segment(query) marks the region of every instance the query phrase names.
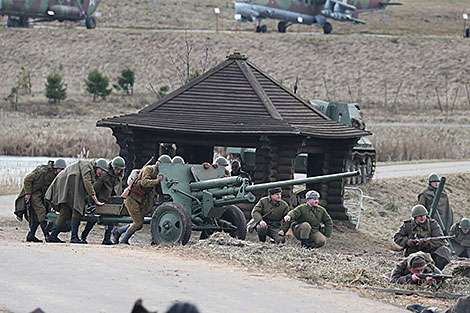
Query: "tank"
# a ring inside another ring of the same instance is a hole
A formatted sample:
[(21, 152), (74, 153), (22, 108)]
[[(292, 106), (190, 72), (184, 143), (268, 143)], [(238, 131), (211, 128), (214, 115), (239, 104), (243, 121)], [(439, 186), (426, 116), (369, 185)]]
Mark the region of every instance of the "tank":
[[(349, 178), (347, 182), (352, 185), (363, 184), (371, 180), (375, 172), (376, 160), (376, 151), (371, 142), (368, 138), (362, 137), (354, 146), (345, 163), (344, 170), (349, 171), (354, 171), (356, 170), (360, 172), (360, 176)], [(358, 103), (329, 102), (320, 100), (310, 100), (307, 102), (333, 120), (337, 121), (351, 127), (357, 128), (362, 130), (366, 130), (366, 126), (363, 119), (363, 114)]]

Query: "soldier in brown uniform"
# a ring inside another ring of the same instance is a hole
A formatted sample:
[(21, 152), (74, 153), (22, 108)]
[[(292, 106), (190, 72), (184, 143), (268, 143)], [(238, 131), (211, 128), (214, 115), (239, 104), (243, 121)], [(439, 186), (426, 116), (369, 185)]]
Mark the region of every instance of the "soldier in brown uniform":
[[(333, 224), (332, 220), (325, 208), (318, 205), (320, 196), (317, 191), (312, 190), (306, 193), (306, 197), (307, 203), (298, 206), (292, 210), (284, 217), (284, 221), (287, 222), (293, 221), (292, 230), (295, 237), (301, 241), (301, 246), (307, 248), (318, 248), (324, 246), (328, 237), (330, 237), (332, 232)], [(322, 226), (323, 223), (324, 229)]]
[(78, 229), (80, 224), (81, 218), (84, 214), (87, 200), (87, 194), (91, 197), (95, 204), (100, 206), (105, 204), (98, 200), (93, 185), (97, 177), (101, 176), (107, 169), (107, 162), (103, 158), (96, 161), (90, 161), (80, 160), (70, 165), (57, 176), (47, 190), (45, 198), (50, 202), (54, 209), (60, 212), (51, 233), (49, 237), (49, 242), (55, 242), (64, 243), (58, 237), (59, 233), (64, 230), (66, 224), (70, 219), (72, 231), (70, 243), (83, 243), (78, 236)]
[[(113, 231), (114, 242), (117, 243), (129, 244), (129, 240), (134, 233), (139, 230), (142, 229), (145, 215), (151, 212), (155, 201), (155, 188), (163, 178), (163, 174), (160, 174), (158, 169), (159, 163), (171, 163), (171, 158), (167, 155), (161, 155), (155, 165), (151, 165), (147, 166), (139, 173), (139, 177), (132, 187), (129, 194), (125, 199), (124, 203), (133, 221), (133, 223), (118, 228)], [(120, 238), (123, 233), (124, 235)]]
[(428, 218), (428, 213), (425, 207), (421, 205), (415, 205), (412, 210), (412, 217), (410, 220), (406, 220), (394, 236), (394, 242), (403, 248), (406, 256), (419, 251), (430, 253), (433, 260), (437, 268), (441, 270), (450, 262), (450, 251), (444, 244), (443, 240), (429, 241), (425, 241), (418, 239), (421, 238), (443, 236), (441, 228), (436, 220)]
[(260, 241), (265, 242), (267, 236), (271, 237), (276, 243), (285, 242), (285, 234), (289, 227), (289, 223), (284, 222), (283, 218), (289, 211), (289, 206), (285, 201), (281, 199), (282, 195), (282, 189), (278, 187), (279, 188), (273, 188), (268, 190), (268, 196), (261, 198), (252, 210), (252, 217), (257, 224), (256, 229)]
[[(121, 157), (116, 157), (108, 164), (106, 172), (97, 178), (93, 186), (95, 190), (98, 200), (105, 203), (112, 195), (121, 194), (121, 187), (125, 164), (125, 160)], [(111, 236), (112, 231), (115, 225), (114, 223), (104, 223), (105, 227), (105, 232), (102, 244), (107, 245), (112, 245)], [(87, 243), (87, 237), (90, 232), (96, 223), (96, 221), (88, 221), (81, 235), (81, 240), (85, 243)], [(92, 201), (90, 197), (89, 201)]]
[(404, 284), (416, 284), (420, 285), (424, 283), (431, 283), (434, 279), (431, 277), (421, 278), (417, 275), (425, 273), (431, 274), (436, 272), (430, 254), (422, 252), (417, 252), (412, 254), (398, 263), (394, 269), (391, 275), (390, 280), (391, 283)]
[(470, 258), (470, 219), (464, 217), (460, 222), (453, 225), (449, 231), (449, 235), (453, 235), (456, 237), (451, 239), (451, 242), (455, 252), (455, 256)]
[[(24, 185), (15, 202), (15, 214), (20, 221), (23, 220), (23, 216), (28, 220), (30, 229), (25, 240), (28, 242), (43, 242), (35, 236), (37, 229), (40, 225), (43, 232), (45, 240), (48, 240), (47, 223), (45, 220), (47, 210), (45, 205), (44, 196), (48, 188), (54, 179), (66, 166), (66, 162), (62, 158), (55, 161), (49, 161), (47, 165), (40, 165), (24, 178)], [(32, 210), (28, 212), (27, 206), (30, 206)]]
[[(430, 212), (433, 201), (434, 201), (435, 193), (438, 187), (440, 181), (440, 177), (437, 174), (433, 173), (429, 175), (428, 180), (429, 184), (418, 196), (418, 203), (422, 205)], [(444, 229), (443, 228), (444, 233), (448, 232), (450, 228), (453, 224), (453, 211), (450, 206), (446, 191), (442, 190), (437, 208), (437, 212), (438, 211), (443, 223)], [(435, 214), (434, 212), (432, 218), (438, 220), (436, 212)]]

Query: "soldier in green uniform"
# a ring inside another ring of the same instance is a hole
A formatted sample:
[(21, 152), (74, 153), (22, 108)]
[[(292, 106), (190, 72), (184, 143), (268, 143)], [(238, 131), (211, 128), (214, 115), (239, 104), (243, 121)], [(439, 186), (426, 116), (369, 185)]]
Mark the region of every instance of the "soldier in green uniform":
[(66, 222), (71, 220), (71, 238), (70, 243), (83, 243), (78, 236), (78, 229), (80, 224), (81, 218), (85, 212), (87, 200), (87, 194), (91, 197), (95, 204), (100, 206), (105, 204), (98, 200), (93, 185), (97, 177), (101, 176), (107, 169), (107, 162), (103, 158), (96, 161), (90, 161), (80, 160), (70, 165), (57, 176), (47, 190), (45, 197), (51, 204), (55, 210), (59, 211), (59, 216), (56, 221), (49, 238), (49, 242), (57, 242), (61, 243), (65, 242), (58, 238), (58, 234), (65, 229)]
[[(43, 232), (46, 241), (48, 238), (48, 233), (46, 229), (47, 223), (45, 219), (47, 211), (44, 196), (48, 188), (54, 179), (66, 166), (66, 161), (62, 159), (58, 159), (55, 161), (49, 161), (47, 165), (39, 165), (30, 173), (24, 178), (24, 185), (15, 202), (15, 214), (18, 220), (22, 221), (24, 216), (28, 220), (30, 229), (25, 240), (28, 242), (43, 242), (35, 236), (37, 228), (40, 226)], [(28, 212), (28, 205), (33, 210)]]
[(332, 220), (325, 208), (318, 205), (320, 196), (318, 192), (314, 190), (306, 192), (306, 199), (307, 203), (299, 205), (288, 213), (284, 218), (284, 222), (290, 222), (292, 219), (292, 230), (295, 237), (301, 241), (301, 246), (307, 248), (318, 248), (324, 246), (328, 237), (330, 237), (332, 232), (333, 224)]
[(451, 241), (456, 256), (470, 258), (470, 219), (464, 217), (460, 222), (453, 225), (450, 230), (448, 235), (455, 235), (455, 238), (452, 238)]
[[(133, 223), (118, 228), (113, 230), (114, 243), (118, 243), (129, 244), (129, 240), (134, 233), (139, 230), (142, 229), (145, 215), (151, 212), (155, 201), (155, 188), (163, 178), (163, 174), (159, 173), (158, 167), (160, 163), (171, 163), (171, 158), (167, 155), (161, 155), (155, 164), (156, 165), (149, 165), (142, 169), (137, 180), (132, 187), (129, 194), (125, 199), (124, 203), (133, 221)], [(123, 233), (124, 235), (120, 238)]]
[[(122, 180), (124, 174), (125, 162), (124, 158), (117, 156), (107, 166), (107, 170), (100, 176), (96, 180), (93, 186), (95, 190), (98, 200), (105, 203), (112, 195), (121, 194)], [(111, 234), (114, 227), (114, 223), (105, 223), (105, 232), (102, 244), (107, 245), (112, 245)], [(81, 240), (85, 243), (87, 243), (87, 237), (91, 230), (96, 223), (95, 221), (88, 221), (81, 235)], [(90, 197), (89, 201), (92, 201)]]
[(450, 251), (444, 244), (443, 240), (427, 241), (420, 240), (420, 238), (444, 236), (442, 230), (436, 220), (428, 218), (428, 212), (424, 206), (420, 205), (415, 205), (412, 210), (412, 217), (410, 220), (406, 220), (394, 236), (394, 242), (403, 248), (406, 256), (419, 251), (430, 253), (433, 260), (437, 268), (441, 270), (450, 262)]
[(253, 208), (251, 213), (254, 220), (257, 224), (256, 229), (260, 241), (265, 242), (267, 236), (271, 237), (276, 243), (285, 243), (285, 234), (289, 227), (289, 223), (284, 222), (283, 218), (289, 211), (289, 206), (285, 201), (281, 199), (282, 195), (282, 190), (279, 186), (278, 188), (273, 188), (268, 190), (268, 196), (261, 198)]
[[(433, 173), (429, 175), (428, 180), (429, 184), (418, 196), (418, 203), (422, 205), (430, 212), (432, 204), (434, 200), (435, 193), (438, 187), (440, 181), (440, 177), (437, 174)], [(442, 220), (444, 228), (444, 232), (448, 232), (450, 228), (453, 224), (453, 211), (450, 206), (449, 201), (447, 194), (443, 188), (437, 207), (437, 210)], [(434, 212), (432, 218), (438, 219)]]
[[(417, 275), (425, 273), (428, 274), (436, 273), (436, 270), (433, 264), (433, 261), (429, 253), (425, 253), (420, 251), (410, 255), (406, 258), (399, 262), (394, 269), (391, 275), (390, 280), (391, 283), (404, 284), (416, 284), (420, 285), (424, 283), (431, 283), (434, 279), (431, 277), (421, 278)], [(441, 272), (437, 270), (438, 274)]]

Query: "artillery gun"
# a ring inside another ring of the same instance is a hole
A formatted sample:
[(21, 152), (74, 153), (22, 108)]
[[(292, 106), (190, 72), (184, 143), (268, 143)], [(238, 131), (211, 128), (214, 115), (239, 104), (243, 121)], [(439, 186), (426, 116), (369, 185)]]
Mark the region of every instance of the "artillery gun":
[[(224, 177), (224, 168), (209, 164), (201, 165), (164, 163), (159, 163), (159, 172), (165, 176), (160, 184), (161, 190), (159, 197), (163, 201), (156, 203), (150, 216), (145, 217), (144, 223), (150, 224), (153, 244), (162, 244), (177, 243), (186, 244), (190, 238), (192, 230), (209, 232), (220, 231), (228, 232), (231, 236), (244, 240), (246, 236), (246, 219), (243, 213), (235, 204), (246, 202), (253, 202), (257, 199), (252, 192), (277, 187), (316, 182), (335, 180), (358, 175), (358, 172), (350, 172), (259, 184), (252, 184), (250, 180), (242, 177)], [(93, 212), (82, 217), (82, 221), (93, 221), (107, 223), (129, 223), (133, 221), (129, 216), (121, 198), (114, 198), (105, 205), (97, 208)], [(57, 213), (49, 213), (46, 218), (52, 223), (57, 217)]]

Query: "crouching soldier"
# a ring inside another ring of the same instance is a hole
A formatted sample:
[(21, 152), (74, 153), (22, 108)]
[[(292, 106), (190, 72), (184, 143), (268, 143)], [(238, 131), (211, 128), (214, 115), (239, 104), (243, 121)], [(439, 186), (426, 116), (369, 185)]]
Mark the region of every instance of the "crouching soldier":
[(93, 185), (97, 178), (105, 173), (108, 164), (103, 158), (96, 161), (90, 161), (80, 160), (70, 165), (57, 176), (47, 190), (45, 198), (51, 203), (55, 210), (59, 211), (59, 216), (56, 221), (49, 238), (49, 242), (54, 242), (65, 243), (58, 238), (58, 234), (65, 229), (66, 222), (71, 220), (71, 238), (70, 243), (83, 243), (78, 236), (78, 231), (81, 219), (85, 211), (87, 199), (87, 195), (91, 197), (95, 204), (100, 206), (105, 204), (98, 200)]
[(406, 258), (399, 262), (394, 269), (391, 275), (390, 280), (391, 283), (404, 284), (416, 284), (420, 285), (424, 283), (432, 283), (434, 279), (431, 277), (425, 277), (420, 275), (427, 274), (432, 274), (436, 273), (441, 274), (441, 272), (434, 267), (432, 258), (431, 258), (430, 254), (422, 252), (417, 252), (410, 255)]
[[(301, 246), (307, 248), (318, 248), (324, 246), (328, 237), (330, 237), (332, 232), (333, 224), (332, 220), (325, 208), (318, 205), (320, 196), (318, 192), (314, 190), (306, 192), (306, 197), (307, 203), (299, 205), (288, 213), (284, 218), (284, 222), (290, 222), (292, 219), (292, 230), (295, 237), (301, 241)], [(324, 229), (322, 226), (323, 223)]]
[(453, 225), (450, 230), (449, 235), (453, 235), (456, 237), (451, 239), (451, 242), (455, 252), (455, 256), (462, 257), (470, 258), (470, 219), (464, 217), (460, 222)]
[(437, 221), (428, 217), (428, 212), (423, 205), (417, 205), (412, 208), (412, 217), (410, 220), (406, 220), (394, 236), (395, 243), (404, 248), (405, 257), (415, 252), (422, 251), (430, 254), (437, 268), (441, 270), (450, 262), (450, 251), (444, 244), (443, 240), (423, 240), (423, 238), (438, 237), (443, 236), (443, 233)]
[[(110, 197), (121, 193), (121, 187), (122, 179), (124, 174), (123, 170), (125, 167), (125, 160), (121, 157), (117, 156), (107, 166), (107, 170), (100, 176), (96, 180), (93, 186), (95, 190), (98, 200), (105, 203)], [(112, 231), (115, 225), (114, 223), (105, 223), (105, 232), (102, 244), (107, 245), (112, 245), (111, 237)], [(81, 235), (82, 242), (87, 243), (87, 237), (93, 227), (96, 223), (96, 221), (88, 221)]]
[(276, 243), (285, 242), (285, 234), (289, 227), (289, 223), (284, 222), (283, 218), (289, 211), (289, 206), (285, 201), (281, 199), (282, 195), (282, 190), (279, 186), (278, 188), (273, 188), (268, 190), (268, 196), (261, 198), (253, 208), (252, 215), (253, 220), (257, 223), (256, 229), (260, 241), (265, 242), (267, 236), (271, 237)]
[[(171, 163), (171, 158), (167, 155), (161, 155), (155, 164), (144, 167), (140, 173), (137, 180), (132, 187), (124, 202), (125, 205), (133, 221), (133, 223), (118, 228), (113, 230), (114, 243), (118, 243), (129, 244), (129, 240), (134, 233), (139, 230), (142, 229), (145, 215), (151, 212), (155, 201), (155, 188), (163, 178), (163, 174), (159, 173), (158, 167), (160, 163)], [(123, 233), (124, 235), (120, 238)]]
[[(20, 222), (24, 216), (29, 223), (30, 230), (27, 235), (26, 240), (28, 242), (43, 242), (35, 236), (38, 226), (40, 226), (44, 235), (46, 242), (48, 238), (48, 233), (46, 229), (47, 225), (45, 219), (47, 211), (44, 197), (47, 190), (56, 176), (66, 167), (66, 162), (62, 159), (58, 159), (55, 161), (49, 161), (47, 165), (40, 165), (24, 178), (24, 185), (15, 202), (15, 214)], [(27, 209), (29, 206), (30, 210)]]

